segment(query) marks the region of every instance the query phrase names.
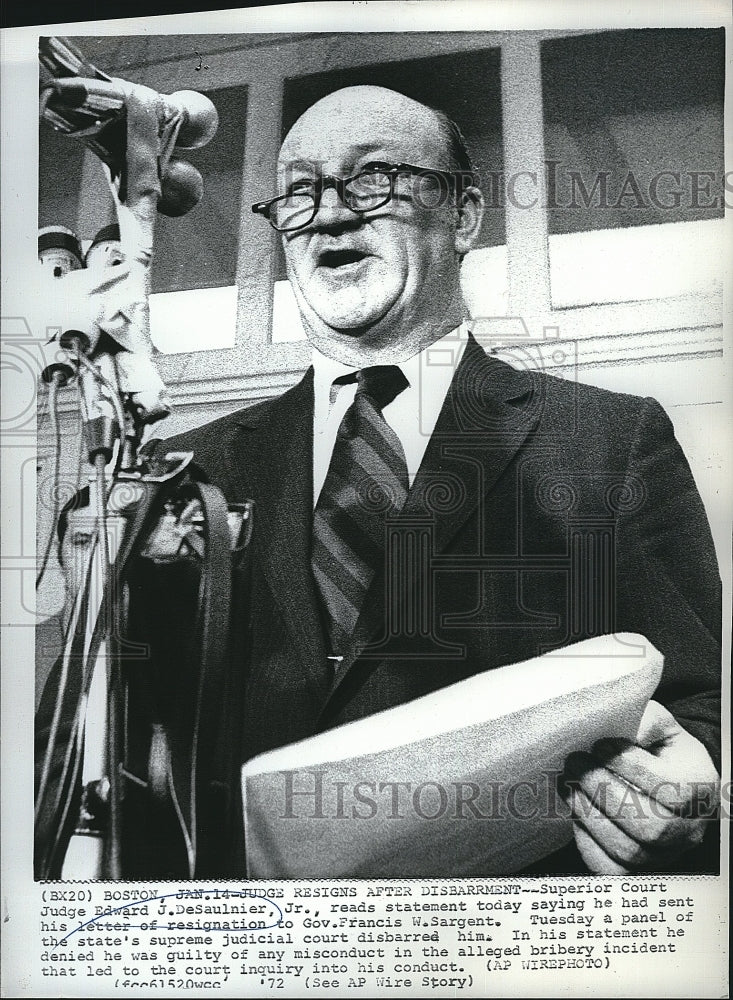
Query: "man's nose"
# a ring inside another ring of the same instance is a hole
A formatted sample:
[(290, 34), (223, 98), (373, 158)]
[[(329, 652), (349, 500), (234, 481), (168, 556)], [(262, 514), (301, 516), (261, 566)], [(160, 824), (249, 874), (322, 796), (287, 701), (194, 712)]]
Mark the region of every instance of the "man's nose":
[(335, 187), (330, 186), (322, 192), (318, 210), (312, 223), (312, 227), (328, 229), (336, 227), (348, 226), (361, 223), (361, 216), (347, 207), (341, 199)]

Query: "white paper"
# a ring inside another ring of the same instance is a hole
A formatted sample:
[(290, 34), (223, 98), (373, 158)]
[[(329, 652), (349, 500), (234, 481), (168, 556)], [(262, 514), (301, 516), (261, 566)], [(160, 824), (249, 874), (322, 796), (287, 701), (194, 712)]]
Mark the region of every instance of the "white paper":
[[(248, 873), (252, 878), (427, 877), (443, 874), (448, 856), (452, 875), (504, 875), (521, 870), (572, 840), (570, 813), (555, 793), (554, 781), (570, 751), (589, 750), (597, 739), (608, 737), (634, 739), (642, 714), (661, 677), (663, 658), (641, 635), (621, 634), (590, 639), (525, 662), (488, 671), (407, 703), (254, 758), (241, 769)], [(471, 809), (466, 804), (466, 795), (478, 790)], [(502, 792), (498, 803), (491, 791)]]

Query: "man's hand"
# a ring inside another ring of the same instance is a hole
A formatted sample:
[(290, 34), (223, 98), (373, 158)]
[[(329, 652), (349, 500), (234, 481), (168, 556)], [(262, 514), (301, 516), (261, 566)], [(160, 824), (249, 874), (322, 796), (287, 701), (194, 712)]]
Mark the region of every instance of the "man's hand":
[(661, 871), (672, 869), (682, 854), (701, 842), (709, 819), (714, 815), (719, 799), (719, 776), (705, 747), (681, 726), (667, 709), (651, 700), (642, 718), (635, 742), (617, 739), (602, 740), (595, 744), (592, 753), (572, 753), (566, 760), (564, 776), (564, 794), (573, 813), (575, 839), (579, 851), (589, 869), (595, 873), (620, 874), (642, 870)]

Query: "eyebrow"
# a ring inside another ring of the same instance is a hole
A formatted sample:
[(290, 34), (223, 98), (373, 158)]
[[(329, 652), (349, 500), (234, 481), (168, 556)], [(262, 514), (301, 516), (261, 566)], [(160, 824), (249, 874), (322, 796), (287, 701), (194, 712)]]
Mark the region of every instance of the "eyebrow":
[[(361, 163), (362, 157), (357, 158), (353, 166), (349, 168), (348, 173), (339, 174), (340, 177), (353, 177), (370, 168), (374, 168), (378, 165), (390, 165), (402, 162), (395, 157), (377, 153), (372, 150), (369, 155), (364, 157)], [(291, 194), (299, 187), (314, 187), (323, 176), (329, 176), (322, 172), (315, 176), (307, 175), (300, 177), (294, 175), (285, 190), (285, 194)]]
[[(324, 161), (301, 158), (296, 158), (286, 161), (278, 160), (278, 178), (297, 178), (302, 171), (304, 177), (314, 179), (326, 172), (322, 169)], [(368, 162), (374, 160), (389, 161), (398, 161), (395, 153), (387, 153), (381, 143), (362, 143), (351, 148), (353, 162), (358, 165), (360, 161)], [(354, 171), (360, 167), (353, 167)]]

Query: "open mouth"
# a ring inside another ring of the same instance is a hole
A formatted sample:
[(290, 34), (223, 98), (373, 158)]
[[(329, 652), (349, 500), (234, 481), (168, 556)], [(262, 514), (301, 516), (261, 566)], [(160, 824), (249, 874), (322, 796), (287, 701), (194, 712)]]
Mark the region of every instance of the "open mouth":
[(337, 269), (358, 263), (366, 258), (368, 255), (362, 251), (354, 249), (337, 249), (333, 250), (326, 250), (321, 253), (318, 258), (318, 266), (333, 269)]

